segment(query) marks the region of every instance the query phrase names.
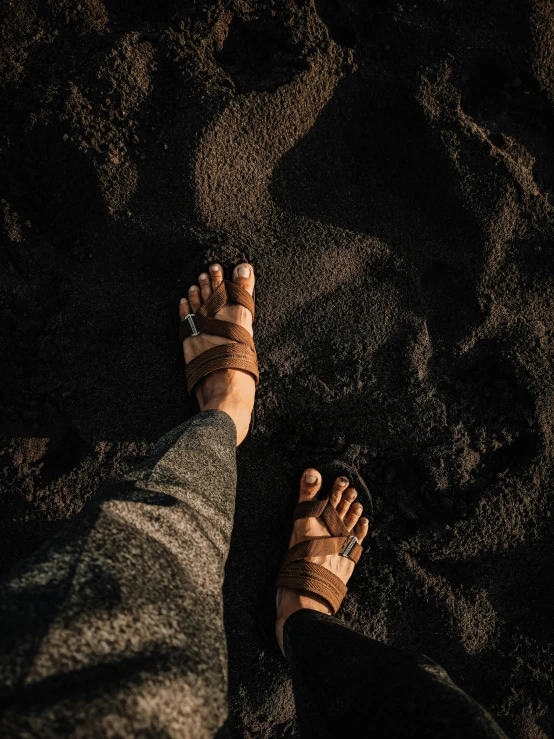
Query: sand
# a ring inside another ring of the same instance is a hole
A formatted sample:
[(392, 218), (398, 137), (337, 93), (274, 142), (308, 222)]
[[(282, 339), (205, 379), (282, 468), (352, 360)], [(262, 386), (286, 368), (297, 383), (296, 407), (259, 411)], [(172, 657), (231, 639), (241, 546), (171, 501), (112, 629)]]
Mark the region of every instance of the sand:
[(173, 329), (171, 296), (184, 265), (195, 259), (252, 260), (257, 272), (257, 342), (262, 368), (255, 434), (239, 453), (240, 480), (235, 531), (225, 596), (229, 638), (232, 723), (238, 737), (295, 736), (294, 706), (288, 677), (257, 631), (256, 610), (286, 544), (293, 491), (303, 463), (340, 458), (356, 465), (372, 491), (377, 514), (370, 549), (358, 569), (341, 615), (345, 622), (390, 644), (415, 648), (433, 657), (515, 737), (552, 737), (553, 567), (551, 508), (554, 394), (551, 346), (554, 328), (554, 5), (550, 2), (419, 0), (418, 5), (347, 0), (126, 3), (119, 0), (5, 2), (0, 68), (4, 111), (0, 123), (1, 245), (0, 337), (2, 406), (1, 557), (4, 572), (78, 512), (101, 480), (116, 474), (147, 454), (156, 438), (187, 415), (183, 368)]

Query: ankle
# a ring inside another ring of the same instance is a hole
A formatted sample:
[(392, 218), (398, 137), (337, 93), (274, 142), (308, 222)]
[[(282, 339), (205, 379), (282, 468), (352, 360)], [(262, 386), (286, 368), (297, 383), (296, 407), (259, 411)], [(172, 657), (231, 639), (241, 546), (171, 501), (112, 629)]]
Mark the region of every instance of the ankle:
[(233, 420), (237, 429), (237, 445), (243, 441), (249, 429), (254, 400), (255, 388), (254, 378), (250, 374), (237, 370), (219, 370), (208, 375), (197, 389), (197, 397), (201, 411), (210, 410), (221, 410), (227, 413)]
[(230, 400), (225, 398), (220, 401), (215, 401), (207, 403), (201, 410), (220, 410), (228, 414), (232, 419), (236, 427), (237, 433), (237, 447), (244, 440), (249, 430), (252, 411), (251, 408), (242, 404), (237, 404)]
[(314, 610), (328, 615), (332, 615), (331, 609), (326, 601), (322, 598), (314, 594), (308, 595), (304, 594), (300, 591), (288, 588), (279, 588), (277, 591), (276, 602), (277, 618), (275, 626), (276, 636), (281, 650), (284, 655), (283, 638), (283, 631), (285, 623), (290, 616), (297, 611), (305, 609)]

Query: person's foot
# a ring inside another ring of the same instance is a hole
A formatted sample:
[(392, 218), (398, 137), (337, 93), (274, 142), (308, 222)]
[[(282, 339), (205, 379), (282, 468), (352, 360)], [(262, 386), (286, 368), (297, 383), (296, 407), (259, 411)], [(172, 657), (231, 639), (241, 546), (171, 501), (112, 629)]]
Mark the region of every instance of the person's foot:
[[(229, 414), (235, 423), (237, 430), (237, 445), (243, 441), (248, 431), (255, 396), (255, 379), (250, 373), (240, 370), (231, 370), (223, 369), (211, 372), (198, 385), (195, 390), (201, 411), (213, 409), (219, 409)], [(182, 298), (179, 307), (179, 316), (182, 321), (188, 313), (196, 313), (225, 278), (220, 264), (212, 264), (209, 268), (209, 273), (200, 274), (198, 280), (200, 287), (193, 285), (189, 288), (188, 298)], [(183, 342), (185, 362), (189, 362), (205, 351), (218, 345), (229, 343), (229, 339), (202, 333), (197, 336), (190, 336)], [(227, 304), (217, 313), (216, 318), (238, 324), (243, 327), (252, 335), (252, 316), (249, 310), (240, 305)], [(252, 295), (255, 281), (253, 266), (243, 263), (236, 266), (233, 271), (232, 280)]]
[[(369, 523), (368, 518), (360, 518), (363, 510), (361, 503), (355, 501), (357, 494), (356, 490), (350, 486), (347, 478), (339, 477), (334, 482), (331, 495), (331, 502), (347, 528), (361, 543), (368, 533)], [(278, 588), (276, 598), (277, 619), (276, 624), (276, 634), (279, 645), (283, 653), (283, 627), (287, 618), (299, 609), (312, 609), (331, 615), (331, 609), (325, 600), (315, 595), (289, 588)], [(297, 544), (314, 538), (330, 536), (328, 529), (321, 518), (310, 517), (295, 520), (288, 549)], [(346, 584), (351, 576), (355, 565), (351, 559), (335, 554), (308, 558), (308, 560), (323, 566), (337, 576)], [(315, 498), (321, 486), (322, 481), (321, 474), (316, 470), (311, 468), (304, 471), (300, 484), (299, 502), (309, 501)]]

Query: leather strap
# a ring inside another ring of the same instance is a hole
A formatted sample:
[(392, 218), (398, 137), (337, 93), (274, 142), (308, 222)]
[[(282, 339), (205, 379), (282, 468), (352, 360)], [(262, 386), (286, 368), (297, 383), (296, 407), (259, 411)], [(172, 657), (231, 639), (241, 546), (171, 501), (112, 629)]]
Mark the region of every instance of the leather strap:
[(324, 567), (315, 563), (300, 560), (287, 565), (281, 569), (276, 583), (277, 587), (287, 587), (297, 589), (320, 596), (329, 604), (333, 615), (338, 610), (347, 592), (347, 587), (337, 576)]
[(293, 520), (297, 520), (302, 518), (317, 517), (321, 516), (328, 503), (329, 498), (321, 500), (305, 501), (297, 504), (293, 514)]
[(186, 365), (187, 388), (190, 394), (198, 382), (211, 372), (220, 369), (237, 369), (251, 373), (257, 385), (260, 378), (254, 341), (248, 331), (238, 324), (214, 318), (218, 311), (230, 302), (241, 305), (250, 311), (254, 320), (255, 307), (253, 298), (245, 289), (231, 282), (223, 281), (192, 318), (192, 325), (187, 318), (179, 324), (179, 338), (181, 342), (194, 334), (193, 324), (197, 331), (229, 339), (231, 343), (220, 345), (207, 350)]
[(294, 520), (301, 518), (318, 517), (322, 517), (328, 529), (333, 536), (348, 536), (349, 532), (346, 528), (342, 520), (330, 502), (330, 499), (310, 501), (299, 503), (296, 508), (293, 515)]
[[(249, 346), (252, 351), (255, 351), (255, 347), (254, 342), (250, 334), (241, 326), (232, 322), (206, 317), (198, 313), (196, 313), (193, 320), (197, 330), (208, 334), (215, 335), (230, 339), (232, 341)], [(184, 320), (180, 323), (179, 330), (179, 337), (181, 341), (193, 335), (192, 327), (188, 320)]]
[(230, 302), (241, 305), (251, 311), (253, 321), (255, 317), (255, 306), (253, 298), (245, 289), (234, 283), (224, 280), (212, 294), (208, 300), (204, 302), (197, 313), (207, 317), (213, 318), (220, 309)]
[(342, 520), (339, 516), (336, 510), (329, 501), (323, 512), (322, 517), (328, 529), (333, 536), (347, 536), (349, 533)]
[[(352, 535), (342, 537), (318, 537), (298, 544), (290, 548), (283, 558), (282, 565), (301, 559), (334, 554), (342, 554), (352, 542)], [(357, 563), (363, 551), (362, 547), (356, 543), (352, 547), (346, 557)]]
[(234, 342), (217, 346), (205, 351), (186, 365), (187, 391), (191, 393), (198, 382), (211, 372), (220, 369), (234, 369), (246, 371), (252, 374), (257, 385), (259, 378), (259, 371), (255, 352), (251, 351), (249, 347)]

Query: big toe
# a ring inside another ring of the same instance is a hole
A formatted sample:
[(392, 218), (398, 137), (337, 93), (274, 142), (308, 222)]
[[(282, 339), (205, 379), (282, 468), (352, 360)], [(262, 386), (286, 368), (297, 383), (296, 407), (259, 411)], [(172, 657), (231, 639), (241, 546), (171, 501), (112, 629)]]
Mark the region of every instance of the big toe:
[(299, 502), (309, 501), (315, 497), (320, 489), (322, 480), (321, 475), (318, 471), (312, 468), (307, 468), (303, 474), (300, 483), (300, 489)]
[(234, 268), (233, 273), (233, 282), (234, 282), (246, 290), (252, 295), (253, 293), (255, 281), (254, 270), (252, 266), (248, 263), (241, 263)]

